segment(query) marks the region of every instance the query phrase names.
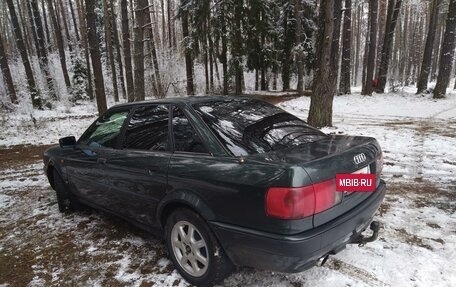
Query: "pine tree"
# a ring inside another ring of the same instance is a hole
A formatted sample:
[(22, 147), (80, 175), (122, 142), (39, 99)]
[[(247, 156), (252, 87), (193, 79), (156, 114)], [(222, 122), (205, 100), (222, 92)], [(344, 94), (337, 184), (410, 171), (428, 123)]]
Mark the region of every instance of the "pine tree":
[(61, 32), (59, 23), (56, 17), (56, 12), (53, 5), (53, 1), (51, 0), (47, 0), (48, 8), (53, 27), (54, 32), (57, 44), (59, 55), (61, 65), (64, 78), (65, 84), (70, 93), (71, 91), (71, 85), (66, 62), (64, 46), (62, 34)]
[(316, 42), (316, 57), (315, 74), (313, 82), (311, 101), (308, 120), (309, 124), (317, 127), (332, 126), (332, 108), (333, 100), (336, 90), (335, 82), (331, 78), (331, 59), (336, 55), (332, 55), (334, 51), (333, 46), (334, 25), (335, 9), (335, 0), (321, 0), (319, 14), (318, 32)]
[(0, 33), (0, 65), (1, 71), (3, 75), (3, 79), (5, 80), (7, 90), (7, 94), (9, 97), (11, 101), (11, 103), (16, 104), (18, 103), (16, 93), (11, 74), (8, 63), (7, 56), (5, 52), (4, 46), (3, 44), (2, 33)]
[(135, 96), (133, 79), (132, 66), (131, 56), (130, 39), (129, 23), (128, 12), (128, 4), (127, 0), (121, 0), (122, 22), (122, 32), (123, 48), (125, 68), (125, 73), (127, 85), (127, 94), (128, 94), (127, 98), (129, 102), (135, 101)]
[(99, 48), (99, 41), (97, 37), (96, 26), (95, 2), (91, 0), (85, 0), (87, 30), (88, 43), (90, 48), (90, 54), (92, 62), (93, 74), (94, 74), (95, 90), (97, 105), (99, 114), (101, 114), (107, 110), (106, 95), (105, 96), (104, 80), (102, 70), (101, 60)]
[(362, 93), (364, 95), (372, 95), (373, 89), (372, 80), (373, 82), (375, 64), (376, 50), (377, 21), (378, 9), (378, 4), (377, 0), (369, 0), (369, 16), (370, 20), (369, 35), (368, 47), (369, 47), (368, 51), (366, 71), (366, 76), (365, 80), (363, 84)]
[(440, 53), (440, 57), (439, 70), (438, 74), (437, 81), (433, 94), (434, 99), (444, 98), (446, 93), (447, 88), (450, 80), (450, 76), (452, 71), (452, 67), (454, 59), (455, 42), (456, 20), (456, 0), (450, 0), (447, 17), (446, 24), (442, 46)]
[(26, 74), (28, 86), (32, 102), (33, 107), (41, 109), (42, 107), (42, 102), (38, 88), (36, 84), (35, 80), (29, 59), (28, 53), (22, 36), (21, 28), (20, 28), (14, 5), (12, 0), (6, 0), (10, 14), (12, 24), (16, 40), (16, 43), (20, 53)]
[(402, 0), (389, 0), (388, 6), (386, 26), (386, 30), (384, 34), (384, 42), (382, 48), (381, 58), (378, 74), (379, 79), (378, 84), (375, 90), (378, 93), (383, 93), (386, 85), (389, 64), (391, 55), (395, 29), (399, 14), (401, 8)]
[(351, 66), (350, 68), (351, 60), (351, 47), (352, 37), (351, 28), (352, 24), (351, 23), (352, 5), (351, 0), (345, 0), (345, 4), (343, 20), (343, 41), (341, 67), (341, 75), (339, 89), (341, 94), (351, 94)]
[(195, 91), (194, 92), (193, 71), (192, 46), (191, 38), (189, 32), (189, 12), (188, 10), (190, 6), (190, 0), (181, 0), (180, 14), (182, 25), (183, 42), (183, 46), (185, 57), (186, 74), (187, 90), (187, 95), (194, 95)]
[(439, 4), (437, 0), (433, 0), (431, 3), (431, 13), (426, 42), (424, 50), (422, 62), (420, 71), (420, 75), (417, 84), (417, 94), (419, 94), (426, 90), (431, 69), (431, 65), (432, 55), (435, 38), (437, 27), (438, 15), (439, 10), (438, 8)]

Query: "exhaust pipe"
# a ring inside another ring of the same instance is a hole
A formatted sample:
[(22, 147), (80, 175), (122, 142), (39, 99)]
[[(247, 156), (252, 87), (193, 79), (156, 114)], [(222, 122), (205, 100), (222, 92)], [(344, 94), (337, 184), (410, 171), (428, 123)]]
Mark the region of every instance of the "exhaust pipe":
[(328, 259), (329, 258), (329, 254), (326, 255), (321, 257), (317, 260), (316, 265), (316, 266), (320, 267), (324, 265)]

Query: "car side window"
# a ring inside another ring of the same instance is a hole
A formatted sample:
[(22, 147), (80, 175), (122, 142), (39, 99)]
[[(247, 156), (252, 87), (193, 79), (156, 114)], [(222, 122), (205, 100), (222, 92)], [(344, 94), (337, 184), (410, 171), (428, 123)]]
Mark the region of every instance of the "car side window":
[(127, 126), (123, 148), (130, 149), (161, 151), (168, 151), (169, 133), (168, 129), (169, 127), (169, 110), (168, 105), (149, 105), (136, 108)]
[(122, 126), (124, 122), (128, 115), (129, 111), (119, 111), (121, 112), (116, 112), (105, 115), (96, 121), (91, 127), (85, 135), (80, 139), (79, 143), (85, 145), (96, 147), (106, 147), (115, 148), (117, 143), (118, 138), (120, 134)]
[(173, 115), (172, 122), (173, 126), (174, 142), (174, 150), (183, 152), (204, 153), (209, 153), (202, 141), (181, 109), (177, 107), (173, 107)]

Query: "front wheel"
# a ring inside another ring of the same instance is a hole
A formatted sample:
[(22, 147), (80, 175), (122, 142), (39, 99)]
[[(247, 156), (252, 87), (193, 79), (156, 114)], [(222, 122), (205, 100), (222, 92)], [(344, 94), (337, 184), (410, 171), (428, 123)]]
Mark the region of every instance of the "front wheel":
[(192, 284), (199, 286), (212, 286), (224, 279), (232, 271), (233, 266), (219, 244), (217, 240), (208, 227), (203, 218), (194, 212), (188, 209), (178, 209), (171, 214), (166, 223), (165, 229), (166, 243), (169, 255), (174, 265), (185, 279)]

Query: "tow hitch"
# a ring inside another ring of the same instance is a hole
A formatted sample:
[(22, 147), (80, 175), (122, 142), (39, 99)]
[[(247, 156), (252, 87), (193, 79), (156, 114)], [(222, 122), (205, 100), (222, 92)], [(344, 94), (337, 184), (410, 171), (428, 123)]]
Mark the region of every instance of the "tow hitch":
[(381, 226), (379, 222), (377, 221), (372, 221), (370, 225), (370, 228), (373, 232), (371, 236), (369, 237), (365, 237), (361, 234), (350, 243), (355, 244), (359, 244), (357, 245), (361, 247), (363, 246), (367, 243), (375, 241), (378, 237), (378, 233)]

